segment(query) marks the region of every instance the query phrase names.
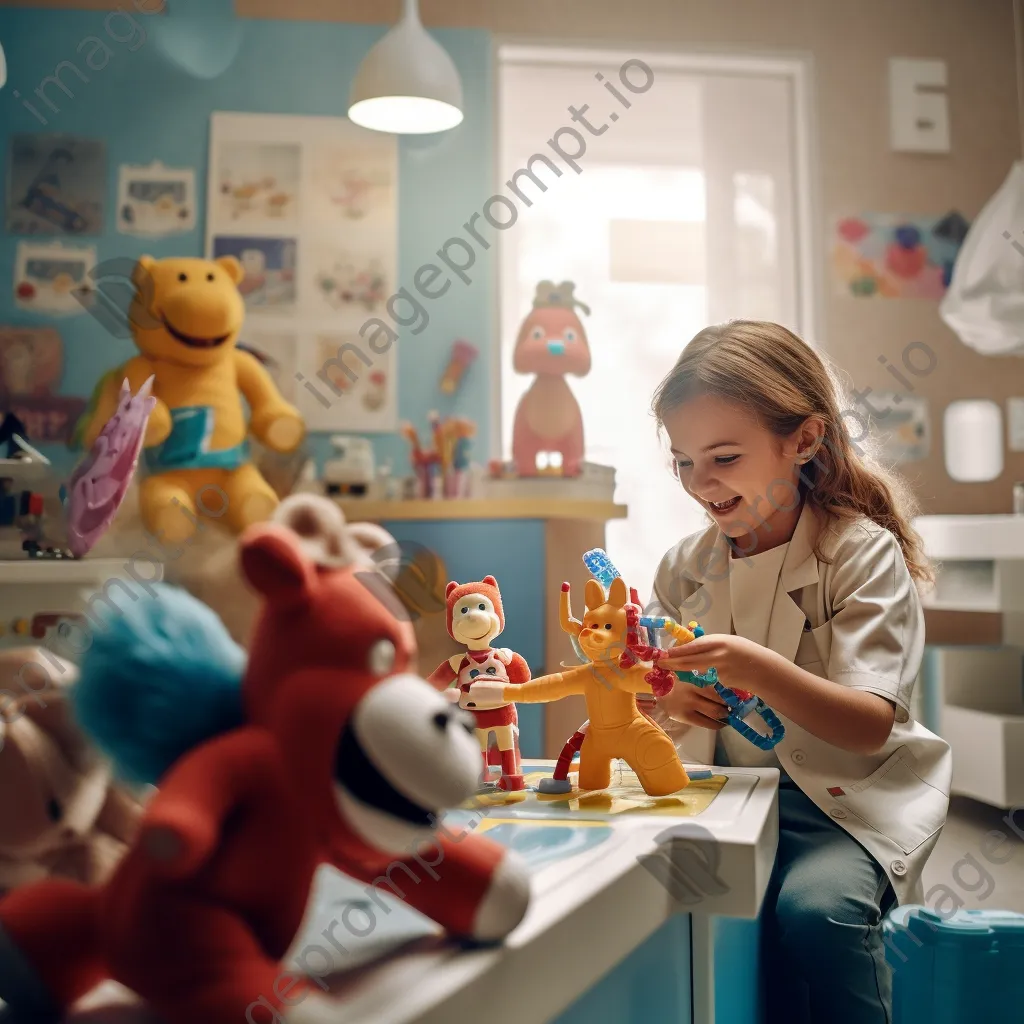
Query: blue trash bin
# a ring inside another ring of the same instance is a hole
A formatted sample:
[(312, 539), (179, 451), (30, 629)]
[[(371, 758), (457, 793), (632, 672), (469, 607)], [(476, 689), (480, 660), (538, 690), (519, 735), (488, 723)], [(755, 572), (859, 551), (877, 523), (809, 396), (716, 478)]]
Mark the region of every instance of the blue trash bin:
[(884, 923), (885, 956), (893, 971), (893, 1024), (965, 1024), (970, 1021), (1002, 1020), (1009, 1008), (1024, 1010), (1024, 915), (1006, 911), (960, 911), (944, 916), (926, 907), (909, 905), (895, 909)]

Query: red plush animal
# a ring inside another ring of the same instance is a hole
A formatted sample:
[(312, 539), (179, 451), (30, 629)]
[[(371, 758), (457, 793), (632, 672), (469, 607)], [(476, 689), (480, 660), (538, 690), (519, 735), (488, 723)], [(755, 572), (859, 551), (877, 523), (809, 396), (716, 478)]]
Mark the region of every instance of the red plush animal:
[[(515, 856), (481, 835), (435, 830), (439, 813), (464, 801), (476, 789), (479, 757), (471, 720), (409, 669), (414, 652), (413, 635), (357, 577), (373, 570), (360, 541), (375, 538), (346, 525), (333, 502), (306, 495), (281, 504), (282, 523), (254, 525), (242, 538), (241, 559), (246, 576), (264, 600), (239, 689), (239, 720), (186, 750), (162, 774), (133, 847), (104, 888), (50, 880), (16, 890), (0, 902), (0, 997), (33, 1022), (57, 1015), (108, 977), (139, 994), (169, 1024), (235, 1024), (268, 1018), (280, 1023), (334, 1019), (328, 998), (279, 964), (298, 932), (318, 864), (329, 863), (361, 882), (388, 885), (395, 865), (419, 879), (425, 856), (432, 874), (403, 894), (407, 902), (454, 935), (487, 942), (502, 938), (520, 922), (528, 903), (529, 880)], [(121, 680), (126, 708), (160, 685), (155, 668), (161, 657), (187, 661), (190, 644), (210, 623), (182, 613), (183, 592), (164, 589), (151, 601), (132, 602), (95, 635), (82, 667), (82, 682), (98, 678), (88, 659), (114, 636), (127, 664), (151, 669)], [(120, 707), (122, 734), (83, 721), (107, 751), (139, 738)]]
[(465, 653), (456, 655), (439, 665), (428, 679), (438, 685), (458, 684), (449, 694), (451, 699), (472, 712), (475, 717), (483, 764), (482, 780), (490, 783), (490, 766), (497, 763), (502, 768), (498, 786), (506, 790), (522, 790), (525, 784), (520, 768), (521, 762), (518, 740), (518, 719), (515, 704), (505, 702), (489, 703), (485, 706), (468, 697), (468, 689), (472, 682), (495, 677), (499, 669), (501, 681), (517, 684), (526, 683), (531, 677), (529, 666), (521, 656), (505, 648), (492, 648), (491, 643), (504, 629), (504, 611), (497, 580), (489, 574), (481, 581), (462, 584), (452, 581), (446, 587), (446, 618), (449, 635), (466, 648)]

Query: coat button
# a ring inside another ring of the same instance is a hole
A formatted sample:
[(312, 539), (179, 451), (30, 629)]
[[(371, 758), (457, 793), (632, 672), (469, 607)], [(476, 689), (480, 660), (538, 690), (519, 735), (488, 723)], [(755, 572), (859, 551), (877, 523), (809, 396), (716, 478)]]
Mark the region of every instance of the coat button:
[(840, 808), (833, 808), (830, 812), (831, 816), (836, 819), (845, 819), (847, 816), (847, 812)]
[(793, 751), (791, 757), (792, 761), (796, 764), (803, 764), (806, 759), (806, 755), (803, 751), (798, 749)]
[(898, 876), (904, 876), (907, 872), (907, 867), (904, 861), (896, 859), (892, 862), (890, 866), (893, 873)]

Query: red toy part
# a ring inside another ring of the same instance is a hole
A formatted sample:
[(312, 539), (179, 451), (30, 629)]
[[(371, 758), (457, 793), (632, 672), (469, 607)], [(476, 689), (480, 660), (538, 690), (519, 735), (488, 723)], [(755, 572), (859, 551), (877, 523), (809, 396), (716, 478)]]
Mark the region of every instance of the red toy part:
[[(303, 919), (317, 866), (327, 862), (371, 888), (384, 878), (413, 879), (396, 894), (452, 934), (479, 940), (500, 939), (519, 923), (526, 909), (530, 884), (522, 868), (500, 845), (476, 833), (454, 834), (437, 825), (437, 815), (474, 792), (480, 755), (443, 695), (408, 672), (415, 652), (412, 626), (394, 616), (357, 578), (366, 561), (338, 556), (351, 549), (353, 533), (332, 532), (331, 519), (341, 514), (329, 500), (297, 495), (288, 511), (301, 537), (278, 522), (253, 526), (242, 538), (241, 561), (248, 580), (263, 598), (243, 683), (246, 723), (192, 748), (169, 769), (147, 809), (138, 839), (104, 888), (49, 881), (22, 887), (0, 902), (0, 996), (28, 1020), (65, 1009), (108, 977), (141, 995), (162, 1020), (195, 1024), (231, 1024), (248, 1019), (284, 1020), (297, 995), (280, 960), (292, 944)], [(318, 538), (330, 565), (314, 554)]]

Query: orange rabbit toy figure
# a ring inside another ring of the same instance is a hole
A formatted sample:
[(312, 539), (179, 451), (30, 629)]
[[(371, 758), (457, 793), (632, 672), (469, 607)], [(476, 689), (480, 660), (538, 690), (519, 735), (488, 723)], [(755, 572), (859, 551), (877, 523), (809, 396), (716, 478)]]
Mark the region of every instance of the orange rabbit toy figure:
[(557, 286), (548, 280), (538, 285), (532, 309), (520, 328), (513, 356), (513, 368), (518, 373), (535, 373), (536, 378), (517, 406), (513, 425), (512, 455), (517, 475), (522, 477), (538, 475), (538, 456), (560, 455), (562, 476), (579, 476), (584, 454), (583, 422), (579, 406), (565, 378), (568, 373), (584, 377), (591, 369), (591, 354), (583, 326), (576, 312), (576, 306), (589, 315), (589, 309), (573, 296), (573, 282), (563, 282)]
[[(513, 687), (496, 682), (476, 683), (469, 694), (482, 700), (505, 698), (521, 703), (554, 701), (573, 694), (584, 694), (590, 722), (580, 751), (579, 784), (580, 790), (604, 790), (611, 781), (611, 763), (616, 757), (626, 761), (648, 795), (663, 796), (687, 787), (689, 780), (673, 744), (665, 732), (637, 708), (636, 694), (654, 692), (645, 678), (651, 666), (636, 663), (627, 650), (627, 610), (631, 608), (627, 588), (620, 576), (612, 580), (607, 596), (598, 580), (587, 581), (584, 622), (572, 618), (568, 582), (562, 585), (560, 612), (562, 628), (575, 637), (590, 663)], [(624, 654), (628, 667), (619, 664)]]

